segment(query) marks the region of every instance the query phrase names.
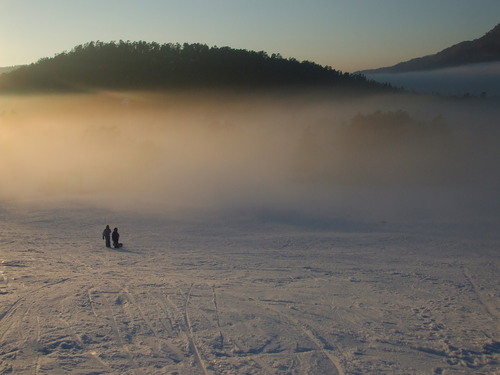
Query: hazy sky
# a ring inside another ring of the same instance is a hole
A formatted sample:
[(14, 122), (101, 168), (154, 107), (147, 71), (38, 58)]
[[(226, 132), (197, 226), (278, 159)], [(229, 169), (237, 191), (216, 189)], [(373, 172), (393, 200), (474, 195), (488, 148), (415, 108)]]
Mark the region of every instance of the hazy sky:
[(412, 58), (434, 53), (459, 42), (479, 38), (500, 22), (500, 0), (495, 0), (0, 0), (0, 67), (34, 62), (43, 57), (51, 57), (58, 53), (71, 50), (74, 46), (91, 41), (141, 40), (162, 43), (175, 42), (202, 43), (211, 46), (225, 46), (280, 54), (284, 57), (293, 57), (299, 60), (309, 60), (347, 72), (390, 65)]

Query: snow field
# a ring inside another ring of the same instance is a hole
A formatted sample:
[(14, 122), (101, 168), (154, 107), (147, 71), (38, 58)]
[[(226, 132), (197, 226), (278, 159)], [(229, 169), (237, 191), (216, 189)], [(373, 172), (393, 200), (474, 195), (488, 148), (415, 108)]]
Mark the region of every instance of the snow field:
[[(80, 207), (43, 208), (3, 206), (0, 224), (2, 239), (0, 247), (0, 374), (386, 374), (496, 374), (500, 357), (499, 328), (498, 239), (475, 239), (423, 233), (388, 225), (373, 225), (372, 230), (337, 231), (335, 227), (316, 229), (272, 222), (242, 223), (214, 218), (210, 220), (176, 220)], [(120, 250), (106, 249), (99, 236), (105, 226), (94, 223), (96, 217), (105, 217), (112, 226), (119, 226), (125, 246)]]

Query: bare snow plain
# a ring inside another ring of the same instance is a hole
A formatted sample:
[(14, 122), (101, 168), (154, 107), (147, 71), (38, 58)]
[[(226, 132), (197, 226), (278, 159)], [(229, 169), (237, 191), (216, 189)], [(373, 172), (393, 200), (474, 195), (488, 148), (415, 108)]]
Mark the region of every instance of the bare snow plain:
[[(179, 143), (195, 148), (206, 147), (206, 133), (193, 132), (188, 139), (179, 135), (174, 145), (159, 138), (145, 139), (145, 133), (125, 139), (117, 124), (111, 133), (120, 135), (125, 148), (93, 149), (82, 162), (91, 143), (103, 147), (112, 140), (103, 124), (96, 125), (107, 137), (105, 142), (86, 139), (95, 130), (79, 112), (75, 116), (86, 125), (73, 139), (65, 126), (54, 130), (50, 107), (21, 117), (23, 109), (12, 104), (14, 114), (3, 116), (2, 158), (10, 162), (1, 164), (4, 179), (0, 207), (0, 374), (340, 374), (498, 374), (500, 367), (500, 314), (499, 261), (500, 239), (496, 191), (468, 189), (413, 187), (410, 195), (405, 187), (324, 188), (313, 182), (290, 192), (282, 184), (281, 154), (268, 158), (269, 149), (292, 150), (294, 143), (266, 130), (252, 131), (239, 128), (237, 137), (233, 128), (199, 156), (182, 152)], [(142, 156), (153, 148), (157, 154), (145, 162), (150, 167), (158, 155), (169, 155), (178, 159), (158, 163), (145, 171), (144, 163), (135, 167), (127, 154), (136, 147)], [(105, 248), (101, 233), (106, 224), (119, 228), (123, 249)], [(181, 117), (196, 122), (217, 117), (210, 105)], [(316, 111), (311, 104), (293, 113), (274, 115), (274, 125)], [(243, 131), (244, 139), (262, 139), (263, 149), (248, 152), (245, 141), (233, 145)], [(25, 149), (16, 154), (15, 131), (36, 151), (30, 157)], [(154, 121), (180, 121), (176, 106)], [(121, 172), (117, 179), (95, 180), (97, 174), (113, 175), (114, 165)], [(220, 111), (236, 123), (239, 117), (225, 107)], [(319, 118), (338, 113), (338, 108), (320, 112)], [(254, 166), (250, 160), (262, 161), (264, 152), (267, 167)], [(50, 140), (50, 147), (41, 152), (36, 145)], [(255, 116), (262, 104), (244, 110)], [(116, 122), (138, 121), (126, 115)], [(125, 181), (124, 159), (131, 171)], [(48, 116), (47, 126), (38, 122), (41, 116)], [(33, 136), (31, 125), (44, 130)], [(165, 198), (172, 195), (182, 208)], [(66, 124), (76, 119), (56, 117)], [(79, 170), (77, 175), (68, 174), (73, 166)], [(353, 104), (347, 118), (358, 110)], [(108, 125), (116, 117), (105, 117)], [(94, 152), (100, 157), (89, 161)]]

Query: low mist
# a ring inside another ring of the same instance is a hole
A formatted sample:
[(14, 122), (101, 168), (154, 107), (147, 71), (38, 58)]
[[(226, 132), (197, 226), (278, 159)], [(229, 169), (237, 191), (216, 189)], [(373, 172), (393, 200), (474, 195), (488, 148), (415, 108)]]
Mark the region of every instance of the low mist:
[(500, 97), (500, 62), (493, 62), (491, 63), (479, 63), (426, 71), (420, 71), (404, 73), (390, 73), (368, 74), (367, 77), (378, 82), (386, 82), (395, 87), (403, 87), (407, 90), (410, 90), (422, 93), (436, 93), (444, 95), (449, 95), (462, 96), (466, 95)]
[(50, 204), (72, 200), (105, 207), (143, 212), (158, 212), (175, 215), (212, 212), (243, 216), (253, 215), (292, 221), (351, 217), (375, 220), (393, 220), (441, 216), (455, 219), (461, 215), (490, 215), (498, 212), (499, 162), (497, 118), (499, 114), (495, 104), (485, 100), (456, 101), (406, 95), (356, 98), (340, 98), (321, 93), (275, 93), (191, 92), (168, 93), (122, 93), (106, 92), (90, 95), (5, 96), (0, 98), (0, 200), (6, 202), (33, 201)]

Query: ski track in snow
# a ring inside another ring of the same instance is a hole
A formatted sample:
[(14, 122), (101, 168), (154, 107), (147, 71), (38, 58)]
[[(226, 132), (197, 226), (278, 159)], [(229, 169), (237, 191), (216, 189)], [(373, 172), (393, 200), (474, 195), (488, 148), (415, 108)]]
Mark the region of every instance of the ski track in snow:
[(345, 375), (345, 374), (339, 360), (336, 356), (332, 354), (331, 348), (327, 348), (326, 349), (322, 339), (309, 328), (305, 325), (294, 318), (289, 314), (284, 313), (272, 307), (269, 307), (273, 310), (276, 311), (287, 320), (291, 322), (293, 326), (297, 328), (303, 332), (315, 345), (332, 363), (338, 375)]
[(189, 344), (190, 350), (195, 357), (195, 361), (199, 368), (202, 370), (203, 374), (208, 375), (208, 371), (207, 370), (204, 362), (201, 356), (197, 346), (195, 342), (194, 334), (189, 313), (189, 303), (193, 287), (192, 283), (187, 294), (184, 309), (184, 318), (187, 328), (186, 332), (188, 336), (189, 340)]
[[(85, 227), (85, 233), (79, 232), (79, 223), (96, 222), (103, 212), (88, 210), (17, 210), (12, 208), (2, 214), (0, 252), (0, 374), (202, 374), (492, 374), (497, 374), (500, 355), (498, 256), (499, 239), (452, 239), (445, 233), (432, 235), (389, 230), (366, 232), (317, 231), (285, 226), (255, 226), (250, 230), (211, 223), (170, 222), (153, 219), (147, 222), (111, 212), (121, 229), (125, 249), (106, 249), (99, 236), (104, 223)], [(148, 234), (168, 228), (166, 243)]]
[(470, 285), (472, 290), (477, 297), (478, 300), (488, 314), (495, 320), (496, 320), (500, 319), (500, 317), (497, 311), (494, 307), (490, 306), (490, 303), (485, 300), (482, 296), (482, 293), (478, 290), (480, 290), (473, 280), (468, 269), (464, 268), (463, 272), (466, 279)]

